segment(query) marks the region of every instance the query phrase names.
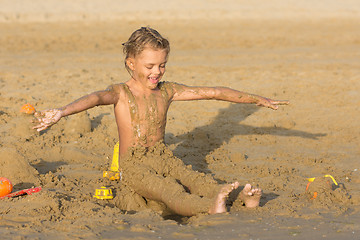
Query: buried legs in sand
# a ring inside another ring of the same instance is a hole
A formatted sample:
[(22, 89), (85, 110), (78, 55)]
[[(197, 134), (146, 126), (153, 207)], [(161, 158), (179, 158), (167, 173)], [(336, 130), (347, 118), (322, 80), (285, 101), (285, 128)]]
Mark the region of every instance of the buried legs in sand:
[[(226, 185), (222, 187), (219, 193), (215, 199), (215, 201), (214, 205), (210, 207), (209, 212), (209, 214), (213, 214), (226, 212), (226, 199), (231, 192), (239, 187), (239, 182), (234, 182), (236, 183)], [(246, 184), (243, 190), (240, 192), (239, 197), (244, 203), (246, 207), (251, 208), (253, 208), (259, 206), (262, 191), (260, 190), (262, 189), (252, 188), (251, 184)]]
[[(237, 182), (215, 187), (218, 189), (218, 193), (214, 197), (206, 196), (201, 196), (185, 191), (184, 186), (180, 184), (174, 177), (168, 176), (165, 177), (157, 174), (151, 169), (143, 168), (141, 172), (138, 167), (123, 172), (123, 180), (126, 185), (130, 187), (141, 196), (153, 200), (162, 202), (176, 214), (184, 216), (193, 216), (202, 213), (216, 214), (226, 212), (226, 200), (231, 192), (239, 187), (239, 183)], [(245, 206), (250, 208), (259, 206), (259, 203), (261, 195), (261, 190), (252, 188), (250, 184), (246, 184), (244, 188), (239, 195), (240, 199), (245, 203)]]
[[(226, 200), (230, 193), (239, 187), (239, 183), (237, 182), (231, 184), (219, 185), (211, 175), (206, 174), (195, 171), (190, 167), (186, 166), (183, 161), (175, 157), (169, 149), (164, 144), (160, 142), (149, 148), (141, 147), (131, 148), (126, 155), (123, 155), (121, 162), (123, 170), (123, 183), (128, 186), (138, 194), (146, 199), (162, 202), (176, 214), (184, 216), (192, 216), (201, 213), (206, 213), (213, 214), (226, 212)], [(247, 207), (255, 207), (259, 205), (261, 194), (261, 190), (252, 188), (250, 184), (246, 184), (239, 196), (240, 200), (244, 202)]]

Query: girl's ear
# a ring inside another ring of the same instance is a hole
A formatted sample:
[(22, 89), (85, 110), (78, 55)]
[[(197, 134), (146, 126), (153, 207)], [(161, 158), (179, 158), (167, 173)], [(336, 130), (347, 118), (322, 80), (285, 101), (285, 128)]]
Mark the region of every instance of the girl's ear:
[(130, 58), (128, 58), (127, 60), (126, 58), (126, 63), (129, 68), (133, 71), (135, 70), (134, 65), (134, 59)]

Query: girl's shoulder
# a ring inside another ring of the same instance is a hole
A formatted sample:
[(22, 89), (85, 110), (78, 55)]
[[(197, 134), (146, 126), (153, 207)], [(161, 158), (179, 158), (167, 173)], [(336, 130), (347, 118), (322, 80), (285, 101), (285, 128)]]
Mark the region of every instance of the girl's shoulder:
[(128, 87), (125, 83), (115, 83), (117, 84), (113, 84), (109, 86), (109, 87), (113, 89), (114, 91), (119, 92), (126, 90)]
[(174, 82), (171, 82), (163, 81), (164, 82), (160, 82), (158, 86), (160, 90), (166, 90), (172, 92), (176, 91), (177, 88), (184, 86), (185, 85)]
[(158, 84), (158, 87), (162, 93), (163, 96), (169, 100), (171, 100), (173, 98), (175, 91), (175, 86), (178, 84), (174, 82), (172, 82), (163, 81)]

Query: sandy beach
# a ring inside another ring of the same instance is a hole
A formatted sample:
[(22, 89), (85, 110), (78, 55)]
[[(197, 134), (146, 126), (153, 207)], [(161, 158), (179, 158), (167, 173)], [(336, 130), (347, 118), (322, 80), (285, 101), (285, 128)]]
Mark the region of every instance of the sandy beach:
[[(0, 177), (11, 179), (15, 191), (33, 187), (43, 187), (39, 193), (0, 200), (0, 239), (357, 239), (360, 232), (360, 178), (359, 174), (360, 96), (360, 3), (354, 0), (340, 1), (216, 1), (121, 1), (54, 1), (0, 0)], [(129, 75), (125, 69), (121, 43), (125, 42), (133, 31), (142, 26), (152, 26), (171, 42), (171, 51), (164, 80), (190, 85), (225, 86), (271, 98), (290, 101), (290, 105), (281, 107), (276, 111), (251, 105), (214, 101), (173, 102), (168, 113), (165, 142), (175, 155), (195, 170), (211, 175), (220, 183), (239, 181), (241, 186), (250, 183), (263, 188), (263, 194), (259, 208), (247, 209), (237, 201), (228, 205), (228, 213), (213, 215), (200, 215), (188, 218), (168, 214), (153, 201), (146, 204), (120, 182), (112, 181), (102, 177), (102, 172), (110, 167), (114, 145), (118, 141), (113, 106), (96, 107), (83, 113), (64, 118), (50, 129), (40, 133), (32, 129), (32, 116), (19, 112), (22, 104), (31, 103), (38, 111), (63, 106), (86, 94), (129, 79)], [(95, 189), (103, 186), (112, 188), (115, 196), (113, 200), (99, 200), (93, 197)], [(307, 192), (308, 178), (316, 177)], [(324, 175), (332, 175), (337, 184)], [(329, 181), (332, 189), (322, 186)], [(319, 195), (311, 200), (315, 191)]]

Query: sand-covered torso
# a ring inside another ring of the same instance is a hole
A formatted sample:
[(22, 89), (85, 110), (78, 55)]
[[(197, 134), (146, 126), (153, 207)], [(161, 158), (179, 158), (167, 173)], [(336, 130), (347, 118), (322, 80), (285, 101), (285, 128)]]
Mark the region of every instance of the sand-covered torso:
[(137, 145), (144, 146), (151, 146), (164, 138), (167, 112), (170, 104), (171, 103), (173, 83), (161, 82), (156, 90), (147, 95), (134, 93), (127, 84), (121, 84), (117, 85), (119, 93), (119, 100), (115, 107), (115, 114), (118, 128), (120, 145), (120, 153), (125, 153), (128, 147)]

